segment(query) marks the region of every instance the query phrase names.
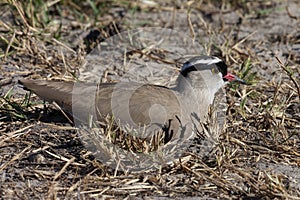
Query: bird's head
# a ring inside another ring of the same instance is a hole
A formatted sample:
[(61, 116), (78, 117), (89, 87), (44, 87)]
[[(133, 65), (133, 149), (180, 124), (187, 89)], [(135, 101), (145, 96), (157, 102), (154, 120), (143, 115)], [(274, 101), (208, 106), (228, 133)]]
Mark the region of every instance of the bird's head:
[(237, 76), (232, 74), (228, 72), (226, 63), (217, 57), (211, 56), (197, 56), (192, 58), (183, 64), (183, 65), (180, 72), (182, 76), (187, 78), (188, 77), (195, 72), (202, 73), (204, 77), (203, 78), (205, 79), (212, 80), (216, 79), (223, 80), (224, 83), (231, 82), (238, 82), (242, 84), (246, 84), (246, 82), (242, 79)]

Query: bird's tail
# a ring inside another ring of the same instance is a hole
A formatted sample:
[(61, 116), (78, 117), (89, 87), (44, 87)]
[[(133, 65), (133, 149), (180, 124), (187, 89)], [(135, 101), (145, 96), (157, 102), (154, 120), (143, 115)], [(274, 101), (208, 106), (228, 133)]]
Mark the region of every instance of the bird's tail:
[(55, 102), (59, 105), (64, 109), (68, 111), (72, 110), (72, 91), (74, 86), (74, 82), (66, 82), (51, 80), (31, 80), (23, 79), (18, 81), (23, 87), (26, 91), (27, 90), (31, 91), (36, 94), (41, 98), (49, 102)]

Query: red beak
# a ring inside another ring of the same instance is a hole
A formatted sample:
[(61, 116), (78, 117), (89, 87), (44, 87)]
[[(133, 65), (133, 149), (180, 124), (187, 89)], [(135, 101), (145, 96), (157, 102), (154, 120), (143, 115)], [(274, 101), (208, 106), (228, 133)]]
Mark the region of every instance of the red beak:
[(237, 76), (230, 74), (232, 73), (226, 73), (228, 74), (223, 77), (223, 78), (230, 82), (238, 82), (242, 84), (247, 84), (245, 81)]

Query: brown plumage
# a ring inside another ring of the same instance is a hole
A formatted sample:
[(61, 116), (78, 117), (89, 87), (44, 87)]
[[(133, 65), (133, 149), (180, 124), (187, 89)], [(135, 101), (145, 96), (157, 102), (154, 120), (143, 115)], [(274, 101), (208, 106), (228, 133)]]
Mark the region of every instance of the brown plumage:
[(24, 89), (30, 90), (48, 102), (55, 102), (66, 111), (74, 116), (79, 122), (87, 123), (91, 115), (101, 121), (108, 115), (114, 118), (119, 125), (128, 125), (135, 129), (144, 129), (146, 125), (146, 132), (147, 136), (153, 132), (157, 132), (163, 129), (169, 135), (179, 131), (180, 122), (176, 116), (180, 116), (180, 103), (174, 91), (162, 86), (134, 83), (106, 83), (98, 85), (61, 81), (48, 80), (29, 80), (23, 79), (18, 82), (24, 86)]
[(34, 80), (20, 80), (19, 82), (27, 89), (32, 91), (42, 98), (50, 102), (54, 101), (65, 110), (73, 115), (74, 119), (81, 123), (82, 122), (89, 123), (92, 115), (94, 121), (96, 119), (100, 121), (109, 115), (116, 121), (121, 128), (128, 126), (140, 131), (146, 128), (146, 135), (162, 130), (170, 137), (174, 134), (178, 136), (186, 132), (188, 136), (195, 132), (195, 122), (198, 122), (197, 128), (199, 128), (199, 121), (204, 122), (207, 117), (209, 107), (213, 102), (216, 94), (227, 81), (236, 81), (244, 83), (244, 81), (228, 73), (226, 64), (218, 58), (207, 56), (199, 56), (191, 59), (183, 65), (180, 74), (177, 79), (177, 85), (173, 88), (169, 88), (161, 86), (148, 84), (143, 84), (131, 82), (108, 83), (97, 85), (58, 81)]

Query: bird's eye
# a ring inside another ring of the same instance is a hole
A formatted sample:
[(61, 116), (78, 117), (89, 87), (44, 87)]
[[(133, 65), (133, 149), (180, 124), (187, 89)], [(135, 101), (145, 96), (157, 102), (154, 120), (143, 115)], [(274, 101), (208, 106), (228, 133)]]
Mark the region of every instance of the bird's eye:
[(219, 70), (216, 68), (212, 68), (211, 71), (214, 75), (215, 74), (219, 73)]

